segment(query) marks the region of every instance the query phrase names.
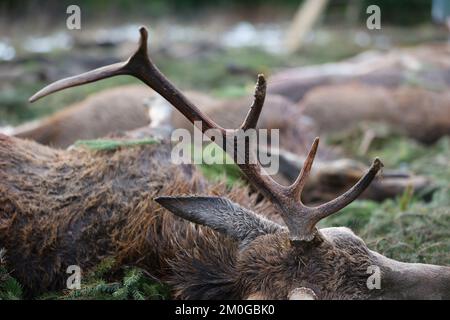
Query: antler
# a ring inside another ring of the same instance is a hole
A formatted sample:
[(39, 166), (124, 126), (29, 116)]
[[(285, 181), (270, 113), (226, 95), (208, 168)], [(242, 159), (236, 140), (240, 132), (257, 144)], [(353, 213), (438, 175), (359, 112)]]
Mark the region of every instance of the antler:
[[(243, 156), (236, 153), (236, 135), (239, 130), (246, 131), (250, 129), (255, 129), (264, 103), (266, 92), (266, 82), (263, 75), (259, 75), (255, 90), (254, 101), (243, 123), (239, 129), (224, 129), (202, 112), (179, 91), (158, 69), (148, 56), (147, 47), (148, 31), (143, 26), (140, 30), (141, 37), (138, 49), (126, 62), (115, 64), (101, 68), (73, 77), (58, 81), (46, 87), (30, 98), (30, 103), (52, 93), (68, 88), (77, 86), (120, 75), (130, 75), (139, 79), (157, 92), (167, 100), (191, 122), (200, 121), (203, 134), (210, 129), (219, 130), (224, 139), (226, 146), (232, 145), (233, 154), (239, 158)], [(317, 230), (316, 225), (320, 220), (342, 209), (358, 197), (369, 185), (383, 165), (379, 159), (375, 159), (369, 171), (348, 191), (334, 200), (316, 207), (309, 207), (304, 205), (301, 200), (302, 191), (311, 169), (320, 139), (316, 138), (310, 150), (303, 167), (296, 181), (290, 186), (283, 186), (279, 184), (268, 175), (258, 162), (254, 163), (237, 161), (237, 164), (251, 183), (277, 206), (290, 232), (291, 241), (308, 241), (312, 240)], [(250, 148), (245, 148), (244, 160), (249, 158), (251, 152)], [(231, 149), (222, 147), (227, 153)]]

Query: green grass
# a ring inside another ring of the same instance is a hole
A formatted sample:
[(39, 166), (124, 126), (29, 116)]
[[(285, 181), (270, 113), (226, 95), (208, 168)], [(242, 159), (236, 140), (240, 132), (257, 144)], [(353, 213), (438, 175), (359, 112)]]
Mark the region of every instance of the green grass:
[(349, 227), (366, 242), (371, 249), (394, 259), (407, 262), (415, 262), (450, 265), (450, 219), (449, 190), (442, 189), (434, 194), (433, 200), (429, 203), (424, 203), (414, 198), (410, 198), (405, 206), (401, 197), (393, 200), (388, 200), (381, 203), (376, 203), (372, 201), (360, 200), (354, 202), (338, 214), (327, 219), (320, 224), (324, 227), (339, 226), (345, 226)]
[(379, 203), (360, 200), (356, 201), (336, 215), (324, 220), (322, 226), (346, 226), (352, 228), (358, 235), (362, 237), (371, 248), (394, 259), (411, 262), (423, 262), (450, 266), (450, 137), (444, 137), (432, 145), (426, 146), (406, 137), (396, 135), (391, 132), (382, 129), (365, 156), (358, 156), (357, 151), (361, 141), (362, 133), (358, 130), (327, 140), (344, 148), (348, 154), (359, 158), (367, 163), (376, 156), (380, 157), (387, 169), (403, 168), (415, 173), (423, 175), (431, 179), (435, 190), (431, 201), (426, 202), (412, 190), (406, 190), (402, 196)]
[(150, 139), (128, 140), (124, 141), (107, 139), (98, 139), (94, 140), (81, 140), (77, 141), (73, 146), (81, 148), (86, 148), (93, 151), (108, 151), (115, 150), (119, 148), (128, 148), (136, 146), (146, 145), (153, 144), (158, 144), (159, 142), (154, 139)]
[(234, 186), (237, 184), (244, 184), (240, 170), (237, 165), (233, 163), (231, 157), (227, 154), (219, 147), (214, 143), (207, 143), (203, 148), (202, 153), (194, 152), (192, 158), (195, 163), (200, 163), (197, 165), (207, 179), (214, 182), (218, 182), (225, 181), (228, 187)]
[(66, 290), (59, 292), (48, 293), (37, 298), (41, 300), (159, 300), (168, 298), (169, 292), (168, 287), (151, 278), (145, 271), (138, 268), (122, 267), (119, 271), (115, 270), (117, 267), (113, 259), (105, 259), (95, 268), (88, 273), (86, 277), (82, 278), (81, 290)]
[(6, 256), (4, 250), (0, 249), (0, 300), (19, 300), (23, 298), (23, 289), (20, 283), (15, 279), (11, 276), (6, 267)]

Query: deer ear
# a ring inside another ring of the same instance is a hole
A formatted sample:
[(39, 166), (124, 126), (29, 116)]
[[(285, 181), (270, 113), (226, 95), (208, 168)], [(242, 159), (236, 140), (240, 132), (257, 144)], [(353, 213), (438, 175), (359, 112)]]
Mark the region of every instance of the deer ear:
[(183, 197), (159, 197), (154, 200), (177, 216), (198, 224), (207, 226), (217, 231), (227, 235), (245, 244), (250, 242), (260, 235), (274, 233), (283, 229), (281, 226), (258, 215), (225, 198), (219, 197), (197, 196), (187, 196)]

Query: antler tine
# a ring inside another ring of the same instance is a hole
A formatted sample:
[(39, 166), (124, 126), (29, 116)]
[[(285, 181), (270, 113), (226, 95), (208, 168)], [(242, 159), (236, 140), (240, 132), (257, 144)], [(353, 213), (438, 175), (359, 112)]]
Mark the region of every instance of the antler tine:
[(130, 70), (127, 68), (129, 65), (146, 64), (148, 59), (146, 59), (147, 55), (147, 50), (148, 32), (143, 26), (140, 30), (140, 35), (139, 46), (135, 52), (126, 62), (122, 62), (106, 66), (72, 77), (66, 78), (55, 82), (42, 89), (32, 96), (28, 101), (32, 103), (46, 96), (68, 88), (79, 86), (115, 76), (130, 74)]
[(263, 108), (266, 94), (266, 86), (267, 88), (266, 81), (264, 75), (260, 74), (259, 73), (254, 95), (254, 100), (246, 117), (242, 125), (241, 124), (241, 129), (245, 131), (246, 130), (252, 128), (256, 128), (259, 117)]
[(316, 155), (319, 143), (319, 139), (320, 138), (316, 137), (304, 162), (303, 166), (299, 175), (296, 180), (289, 188), (293, 198), (296, 200), (301, 202), (301, 195), (306, 182), (309, 175)]
[(124, 63), (117, 63), (82, 74), (78, 76), (71, 77), (57, 81), (49, 85), (42, 89), (32, 96), (28, 101), (32, 103), (44, 97), (56, 92), (72, 87), (78, 86), (89, 83), (115, 76), (117, 75), (126, 74), (123, 69)]
[[(337, 198), (317, 207), (308, 207), (299, 202), (292, 204), (286, 201), (285, 207), (287, 219), (285, 221), (290, 232), (290, 238), (293, 243), (312, 240), (317, 230), (316, 226), (319, 221), (337, 212), (345, 207), (353, 201), (368, 187), (379, 171), (383, 166), (382, 162), (377, 157), (367, 173), (349, 190)], [(309, 161), (305, 161), (305, 167), (312, 164), (314, 150), (314, 146), (317, 146), (318, 141), (317, 138), (308, 157)], [(299, 179), (296, 181), (305, 181), (301, 178), (304, 176), (303, 172), (309, 172), (309, 169), (303, 169)], [(292, 185), (301, 191), (300, 183)]]
[(375, 177), (379, 171), (384, 165), (379, 159), (380, 158), (375, 158), (371, 166), (364, 176), (350, 189), (346, 192), (337, 198), (319, 206), (313, 209), (317, 212), (316, 216), (317, 222), (324, 218), (329, 216), (337, 212), (345, 207), (356, 199), (360, 195), (361, 195), (370, 184)]

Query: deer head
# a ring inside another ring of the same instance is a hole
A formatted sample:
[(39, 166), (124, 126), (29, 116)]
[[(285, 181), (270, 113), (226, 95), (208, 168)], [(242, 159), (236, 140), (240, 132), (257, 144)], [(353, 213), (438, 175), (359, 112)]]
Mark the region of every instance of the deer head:
[[(358, 197), (369, 185), (383, 166), (379, 159), (375, 159), (367, 173), (348, 191), (334, 200), (316, 207), (307, 206), (301, 202), (302, 192), (311, 169), (319, 142), (317, 137), (312, 145), (299, 176), (291, 186), (282, 186), (266, 174), (259, 162), (237, 161), (238, 166), (254, 187), (273, 203), (286, 225), (277, 224), (222, 197), (185, 196), (155, 198), (158, 203), (176, 215), (192, 222), (207, 226), (230, 237), (239, 243), (233, 285), (241, 298), (311, 299), (380, 298), (430, 298), (450, 299), (450, 268), (430, 265), (401, 263), (387, 258), (368, 249), (364, 242), (347, 228), (330, 228), (318, 230), (317, 225), (319, 221), (339, 211)], [(53, 83), (30, 98), (31, 102), (57, 91), (119, 75), (131, 75), (141, 80), (165, 98), (191, 122), (200, 121), (203, 133), (210, 129), (218, 130), (223, 137), (224, 145), (219, 145), (227, 151), (233, 150), (233, 157), (246, 160), (253, 156), (253, 150), (247, 149), (244, 154), (237, 154), (236, 149), (237, 132), (255, 128), (264, 103), (267, 82), (261, 74), (258, 78), (254, 101), (247, 116), (239, 129), (226, 129), (219, 126), (192, 103), (158, 70), (148, 56), (147, 47), (148, 34), (146, 28), (140, 28), (141, 38), (139, 48), (128, 61), (111, 65)], [(370, 269), (379, 271), (380, 289), (367, 286)]]

